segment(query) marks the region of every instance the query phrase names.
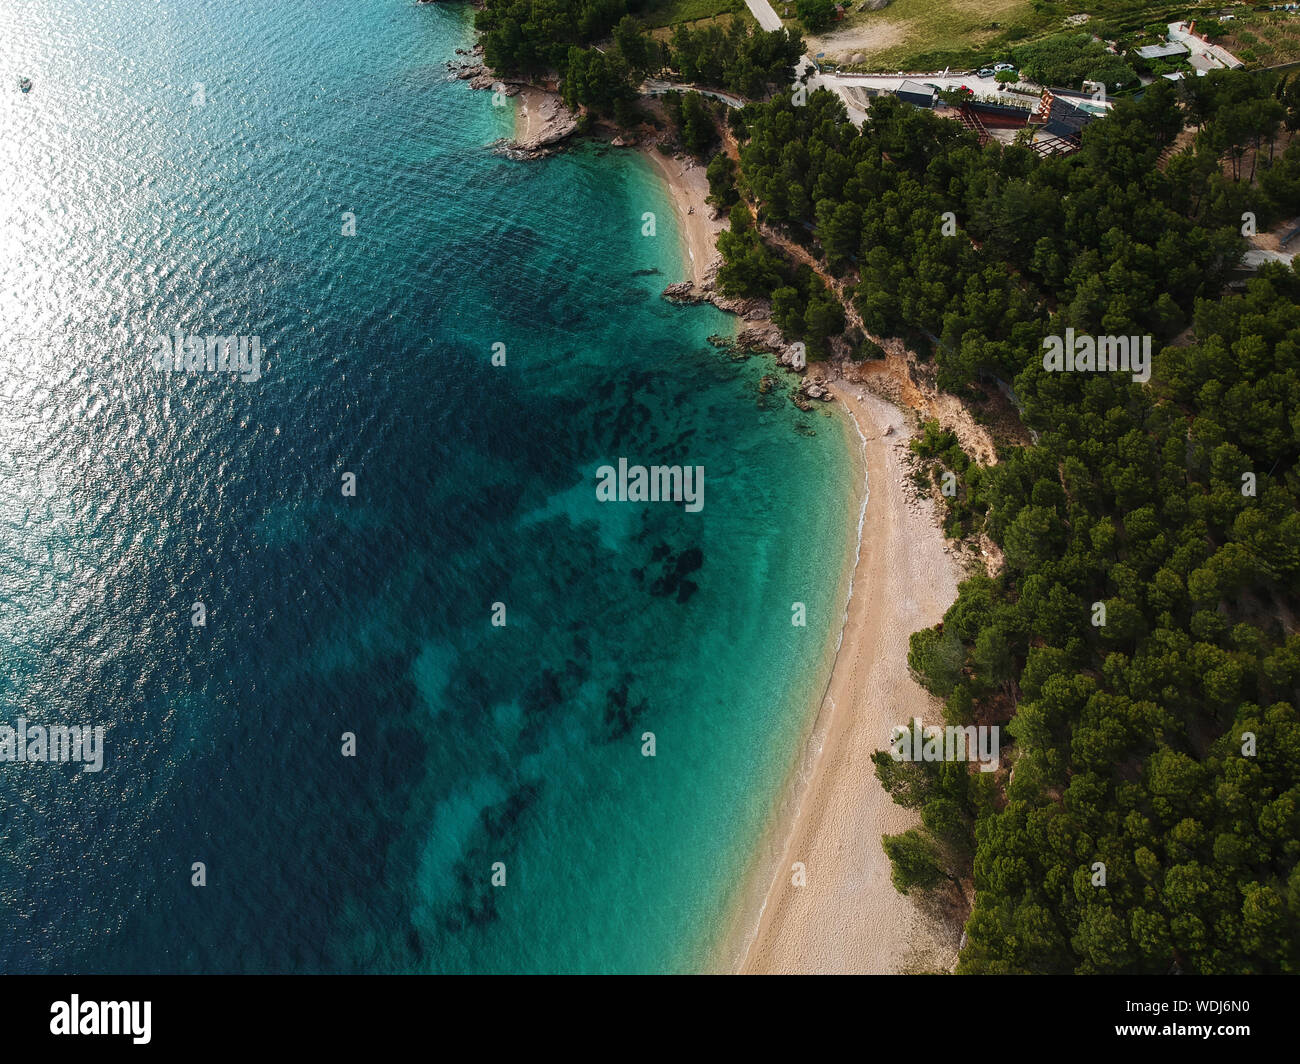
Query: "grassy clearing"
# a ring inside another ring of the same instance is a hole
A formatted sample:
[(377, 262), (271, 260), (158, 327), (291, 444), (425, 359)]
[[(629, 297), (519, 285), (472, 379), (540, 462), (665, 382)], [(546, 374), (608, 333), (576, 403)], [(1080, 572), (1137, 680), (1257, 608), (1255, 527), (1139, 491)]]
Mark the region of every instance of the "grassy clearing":
[(712, 19), (727, 15), (749, 14), (744, 0), (655, 0), (638, 16), (648, 28), (668, 27), (681, 23)]
[(895, 0), (886, 9), (873, 12), (860, 12), (852, 5), (844, 20), (814, 40), (819, 49), (846, 62), (861, 54), (862, 61), (853, 65), (871, 69), (916, 69), (914, 62), (903, 62), (925, 53), (978, 55), (980, 49), (1001, 34), (1003, 27), (1022, 17), (1032, 14), (1031, 0)]
[[(1085, 30), (1105, 39), (1120, 41), (1122, 49), (1158, 40), (1168, 22), (1205, 16), (1225, 10), (1222, 0), (1195, 0), (1171, 3), (1149, 0), (896, 0), (881, 12), (856, 11), (858, 0), (848, 0), (846, 18), (818, 37), (808, 37), (810, 52), (824, 52), (844, 68), (869, 71), (967, 69), (1010, 59), (1012, 47), (1058, 33)], [(1253, 67), (1300, 61), (1300, 13), (1254, 12), (1244, 5), (1235, 5), (1236, 22), (1223, 23), (1229, 33), (1217, 41)], [(743, 0), (652, 0), (638, 17), (660, 37), (679, 23), (725, 22), (735, 15), (756, 26)], [(1091, 17), (1079, 27), (1068, 24), (1067, 17), (1085, 13)], [(773, 0), (773, 5), (780, 14), (787, 0)], [(791, 28), (801, 28), (796, 20), (786, 21)]]
[[(1223, 9), (1223, 1), (1201, 0), (1167, 4), (1155, 0), (900, 0), (879, 12), (857, 12), (857, 0), (852, 0), (846, 19), (816, 41), (818, 49), (855, 69), (925, 71), (972, 68), (989, 63), (1009, 60), (1013, 46), (1051, 35), (1083, 29), (1107, 40), (1163, 32), (1166, 23)], [(1066, 19), (1085, 12), (1091, 17), (1080, 27), (1071, 26)], [(862, 55), (861, 62), (848, 62), (856, 55)]]

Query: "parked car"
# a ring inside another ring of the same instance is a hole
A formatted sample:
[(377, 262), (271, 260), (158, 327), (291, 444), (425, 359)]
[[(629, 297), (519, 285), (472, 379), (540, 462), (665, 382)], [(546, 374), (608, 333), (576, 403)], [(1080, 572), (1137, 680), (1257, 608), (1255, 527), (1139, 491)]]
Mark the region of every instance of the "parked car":
[(993, 76), (994, 72), (992, 68), (982, 68), (977, 71), (977, 76), (983, 78)]
[(1010, 63), (998, 63), (993, 68), (994, 73), (1008, 71), (1012, 71), (1016, 69), (1014, 65)]

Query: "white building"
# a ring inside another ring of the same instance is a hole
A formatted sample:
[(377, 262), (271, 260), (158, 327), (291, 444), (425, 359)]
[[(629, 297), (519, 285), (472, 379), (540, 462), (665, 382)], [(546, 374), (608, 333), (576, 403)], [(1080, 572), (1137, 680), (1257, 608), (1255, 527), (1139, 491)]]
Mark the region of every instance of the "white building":
[(1160, 44), (1146, 46), (1137, 49), (1136, 54), (1144, 59), (1169, 58), (1188, 54), (1189, 50), (1185, 44), (1177, 41), (1171, 41)]
[[(1180, 22), (1168, 24), (1168, 37), (1171, 42), (1177, 42), (1186, 46), (1191, 55), (1189, 61), (1201, 74), (1210, 69), (1238, 69), (1244, 66), (1243, 62), (1222, 47), (1212, 44), (1194, 32), (1195, 22), (1187, 23)], [(1199, 55), (1205, 62), (1200, 64), (1196, 60)]]

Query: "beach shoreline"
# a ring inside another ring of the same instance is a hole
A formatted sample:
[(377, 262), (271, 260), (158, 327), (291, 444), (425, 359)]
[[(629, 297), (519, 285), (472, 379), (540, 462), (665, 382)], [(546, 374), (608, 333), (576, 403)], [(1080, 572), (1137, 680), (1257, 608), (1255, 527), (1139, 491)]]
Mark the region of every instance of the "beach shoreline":
[[(955, 598), (963, 568), (945, 539), (934, 501), (917, 496), (909, 478), (908, 449), (914, 417), (860, 382), (845, 380), (834, 365), (816, 367), (826, 372), (852, 459), (846, 505), (852, 507), (836, 598), (844, 611), (830, 631), (822, 662), (826, 678), (806, 719), (801, 742), (703, 966), (709, 971), (727, 973), (877, 973), (949, 970), (956, 959), (960, 927), (922, 915), (914, 900), (895, 891), (881, 837), (919, 825), (919, 813), (896, 805), (877, 780), (870, 755), (888, 745), (891, 729), (917, 716), (930, 723), (941, 719), (941, 703), (915, 681), (906, 663), (910, 634), (939, 622)], [(650, 144), (641, 149), (665, 182), (678, 217), (691, 283), (700, 292), (711, 292), (720, 260), (715, 241), (727, 223), (705, 202), (709, 191), (704, 166), (682, 157), (668, 158)], [(795, 862), (805, 869), (806, 886), (792, 885)]]
[[(876, 779), (871, 754), (888, 745), (890, 729), (914, 716), (939, 720), (939, 702), (911, 677), (906, 658), (910, 633), (938, 622), (955, 597), (961, 569), (947, 547), (929, 498), (911, 499), (905, 456), (910, 433), (904, 411), (859, 385), (840, 380), (830, 385), (856, 436), (867, 498), (853, 557), (851, 587), (826, 692), (799, 767), (778, 807), (785, 819), (772, 832), (784, 840), (780, 861), (771, 861), (767, 890), (756, 909), (752, 893), (742, 894), (718, 961), (718, 970), (745, 973), (888, 973), (903, 970), (947, 971), (955, 958), (959, 929), (937, 925), (923, 916), (911, 899), (895, 891), (880, 838), (918, 825), (918, 814), (895, 804)], [(792, 869), (797, 861), (805, 868), (806, 886), (794, 886)]]
[(756, 938), (774, 885), (786, 873), (785, 859), (807, 786), (815, 771), (818, 756), (824, 748), (832, 715), (827, 701), (838, 655), (844, 650), (843, 639), (857, 573), (870, 490), (863, 438), (852, 418), (837, 413), (835, 421), (844, 434), (850, 456), (846, 481), (835, 488), (842, 491), (857, 520), (845, 522), (845, 538), (840, 551), (845, 563), (840, 568), (834, 603), (839, 615), (830, 630), (818, 666), (818, 681), (808, 697), (817, 710), (798, 739), (797, 755), (779, 786), (776, 801), (744, 871), (741, 884), (730, 906), (714, 949), (707, 957), (704, 969), (712, 974), (736, 974), (743, 969), (749, 949)]
[(544, 97), (542, 91), (534, 88), (523, 88), (516, 97), (514, 138), (515, 143), (522, 143), (531, 141), (540, 135), (544, 124), (540, 114), (540, 106)]
[(711, 283), (721, 262), (717, 247), (717, 237), (728, 225), (725, 215), (716, 216), (712, 205), (708, 204), (709, 187), (705, 167), (687, 156), (664, 156), (654, 144), (642, 148), (643, 154), (663, 179), (673, 205), (684, 246), (691, 283), (700, 290)]

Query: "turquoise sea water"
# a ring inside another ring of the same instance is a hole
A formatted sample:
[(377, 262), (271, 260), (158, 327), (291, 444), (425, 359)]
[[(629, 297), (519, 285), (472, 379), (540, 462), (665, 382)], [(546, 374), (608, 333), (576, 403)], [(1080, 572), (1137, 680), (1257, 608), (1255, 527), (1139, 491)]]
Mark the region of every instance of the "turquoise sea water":
[[(705, 341), (735, 326), (714, 308), (673, 308), (658, 293), (685, 272), (670, 203), (644, 159), (589, 146), (537, 163), (513, 162), (488, 147), (511, 130), (510, 114), (446, 75), (445, 62), (471, 41), (469, 10), (395, 0), (302, 4), (279, 0), (104, 0), (74, 7), (54, 0), (5, 0), (0, 16), (0, 721), (105, 725), (106, 767), (0, 763), (0, 971), (667, 971), (702, 965), (805, 729), (841, 608), (837, 586), (852, 513), (844, 433), (830, 415), (757, 394), (765, 361), (732, 362)], [(618, 460), (705, 467), (704, 508), (595, 501), (595, 469)], [(261, 379), (153, 368), (150, 339), (172, 329), (261, 338)], [(807, 603), (808, 628), (791, 626), (791, 603)], [(342, 733), (356, 734), (357, 757), (341, 757)], [(658, 756), (642, 757), (642, 733), (654, 732)], [(196, 600), (208, 610), (204, 628), (189, 623)], [(656, 236), (641, 235), (644, 212), (656, 214)]]

